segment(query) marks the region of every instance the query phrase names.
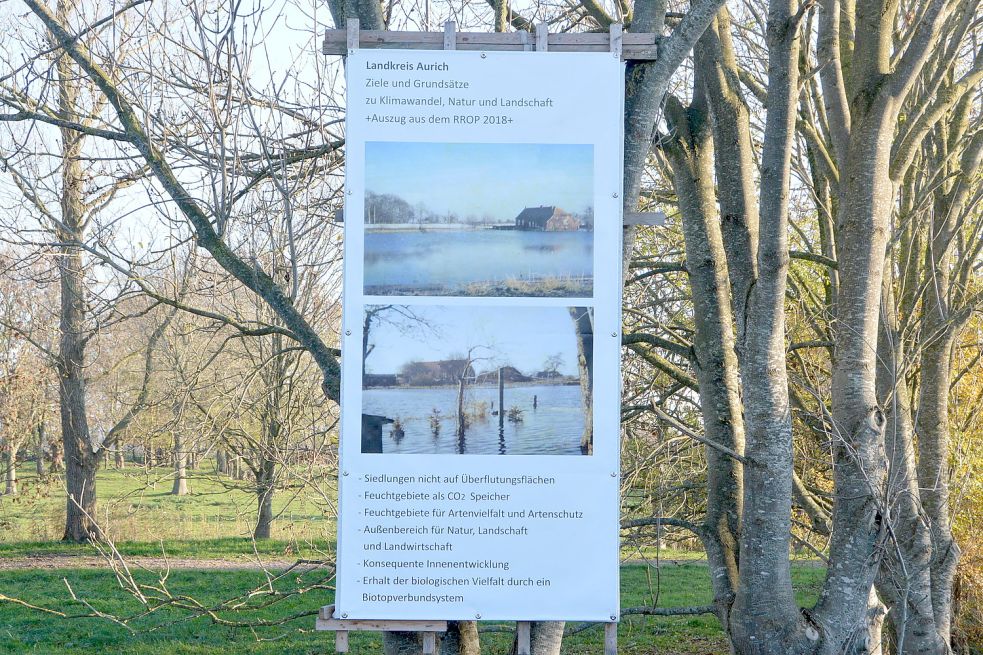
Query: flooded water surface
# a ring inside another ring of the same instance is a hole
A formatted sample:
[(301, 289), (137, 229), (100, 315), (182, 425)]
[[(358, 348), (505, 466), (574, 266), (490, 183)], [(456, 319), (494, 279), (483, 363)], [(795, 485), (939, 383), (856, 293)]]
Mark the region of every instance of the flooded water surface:
[(469, 416), (469, 424), (462, 439), (457, 434), (457, 389), (452, 387), (367, 389), (363, 391), (363, 412), (398, 420), (401, 436), (390, 424), (383, 427), (382, 449), (385, 454), (580, 455), (580, 441), (584, 427), (584, 416), (580, 387), (576, 385), (532, 385), (505, 388), (505, 404), (507, 416), (511, 409), (517, 421), (506, 420), (500, 431), (498, 416), (492, 412), (498, 409), (498, 387), (469, 387), (466, 391), (466, 412)]
[(593, 272), (593, 231), (549, 232), (510, 230), (476, 229), (472, 230), (405, 230), (383, 231), (367, 230), (365, 234), (365, 292), (370, 295), (521, 295), (574, 297), (591, 295)]

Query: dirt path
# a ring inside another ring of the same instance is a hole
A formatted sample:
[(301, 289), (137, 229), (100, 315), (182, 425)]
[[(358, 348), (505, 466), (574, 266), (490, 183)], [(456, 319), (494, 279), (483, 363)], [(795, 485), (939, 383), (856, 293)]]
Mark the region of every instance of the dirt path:
[[(126, 563), (131, 569), (145, 569), (160, 571), (167, 569), (174, 570), (258, 571), (266, 569), (276, 572), (297, 564), (298, 560), (285, 560), (281, 559), (269, 560), (178, 558), (171, 558), (137, 556), (124, 558)], [(49, 570), (56, 569), (109, 568), (105, 558), (95, 556), (49, 555), (39, 555), (26, 557), (0, 558), (0, 570), (14, 570), (37, 569)], [(304, 560), (297, 568), (308, 569), (314, 568), (319, 564), (308, 560)]]

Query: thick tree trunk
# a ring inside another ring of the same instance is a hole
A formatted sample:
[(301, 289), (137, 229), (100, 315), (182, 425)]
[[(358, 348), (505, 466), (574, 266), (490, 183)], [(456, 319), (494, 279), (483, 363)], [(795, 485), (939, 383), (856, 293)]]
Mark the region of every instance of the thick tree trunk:
[(187, 454), (184, 447), (183, 435), (180, 429), (176, 429), (173, 434), (174, 462), (175, 475), (171, 493), (173, 495), (183, 496), (188, 494), (187, 475), (186, 465), (187, 461)]
[(479, 637), (476, 621), (449, 621), (447, 631), (441, 641), (440, 655), (481, 655)]
[(35, 458), (35, 468), (37, 477), (40, 481), (44, 481), (47, 476), (47, 472), (45, 464), (43, 448), (39, 447), (37, 450)]
[(834, 651), (865, 641), (869, 592), (879, 569), (879, 555), (887, 534), (884, 506), (887, 467), (884, 440), (885, 417), (879, 406), (875, 386), (876, 352), (888, 222), (895, 195), (887, 172), (893, 121), (888, 106), (856, 108), (847, 160), (840, 172), (837, 245), (840, 285), (836, 317), (835, 356), (832, 379), (835, 496), (830, 549), (830, 568), (815, 614), (823, 625), (824, 649)]
[[(465, 390), (465, 380), (463, 376), (459, 381), (459, 387), (457, 397), (457, 419), (458, 425), (456, 433), (456, 436), (463, 440), (466, 432), (466, 419), (464, 406)], [(504, 412), (504, 407), (499, 410)]]
[(549, 655), (560, 653), (563, 639), (565, 623), (556, 621), (549, 621), (547, 622), (535, 622), (531, 623), (530, 631), (531, 655)]
[[(920, 360), (921, 370), (916, 428), (920, 453), (917, 472), (923, 507), (930, 523), (932, 548), (931, 571), (931, 598), (938, 634), (947, 644), (950, 640), (953, 610), (952, 592), (960, 550), (952, 534), (949, 503), (950, 471), (950, 445), (949, 397), (952, 378), (951, 366), (954, 348), (960, 325), (953, 315), (952, 299), (951, 260), (958, 230), (958, 218), (965, 195), (973, 185), (960, 177), (961, 185), (951, 189), (946, 187), (936, 190), (930, 244), (926, 257), (924, 316), (921, 335), (922, 349)], [(980, 156), (978, 149), (974, 155), (968, 150), (960, 176), (972, 175), (973, 159), (978, 167)]]
[[(93, 448), (87, 420), (85, 350), (87, 342), (84, 260), (80, 248), (70, 245), (63, 245), (58, 248), (58, 269), (60, 281), (60, 339), (57, 363), (62, 440), (64, 447), (67, 492), (64, 540), (81, 542), (98, 536), (94, 521), (96, 504), (95, 474), (99, 458)], [(80, 158), (83, 136), (72, 130), (62, 128), (61, 228), (58, 235), (63, 244), (82, 240), (85, 222), (83, 197), (85, 180)], [(67, 57), (61, 57), (57, 66), (59, 78), (59, 108), (62, 116), (70, 119), (76, 116), (76, 103), (79, 91), (78, 73)], [(61, 0), (56, 7), (60, 18), (65, 24), (75, 9), (73, 0)]]
[(749, 111), (742, 92), (731, 34), (732, 27), (729, 12), (725, 4), (698, 42), (695, 50), (696, 64), (703, 72), (700, 77), (707, 96), (714, 142), (714, 167), (720, 211), (720, 226), (731, 289), (732, 312), (735, 323), (738, 354), (743, 347), (746, 309), (749, 293), (757, 274), (757, 257), (759, 218), (757, 196), (758, 188), (754, 181), (755, 175), (754, 152), (751, 139)]
[[(59, 267), (62, 280), (61, 340), (58, 366), (60, 375), (59, 382), (60, 411), (65, 460), (66, 482), (68, 494), (66, 501), (66, 524), (63, 540), (84, 542), (98, 533), (94, 523), (96, 498), (95, 475), (98, 464), (98, 456), (93, 450), (87, 421), (85, 369), (84, 359), (85, 341), (83, 333), (84, 308), (82, 266), (81, 256), (77, 249), (63, 246)], [(67, 161), (65, 167), (71, 166)]]
[(12, 442), (5, 452), (5, 495), (18, 495), (17, 480), (17, 471), (16, 467), (17, 463), (18, 449)]
[(118, 441), (116, 442), (114, 449), (114, 465), (116, 469), (121, 470), (125, 468), (125, 460), (124, 445)]
[(37, 477), (43, 482), (46, 478), (46, 473), (45, 460), (47, 445), (47, 437), (43, 418), (38, 424), (37, 429), (36, 456), (35, 462)]
[(91, 456), (84, 462), (73, 452), (68, 452), (66, 458), (65, 478), (67, 494), (67, 513), (65, 531), (62, 540), (79, 543), (99, 539), (101, 534), (95, 522), (96, 498), (96, 481), (97, 459)]
[(261, 468), (256, 477), (256, 482), (258, 513), (256, 526), (253, 535), (255, 539), (270, 539), (272, 525), (274, 518), (273, 511), (275, 463), (271, 461), (266, 461), (261, 464)]
[(735, 652), (756, 654), (807, 653), (816, 648), (819, 634), (800, 611), (793, 594), (789, 559), (793, 484), (793, 446), (786, 360), (785, 325), (785, 297), (788, 266), (788, 221), (790, 162), (798, 88), (798, 31), (793, 17), (799, 9), (797, 0), (770, 0), (767, 26), (768, 68), (767, 116), (762, 155), (759, 238), (757, 256), (758, 278), (751, 287), (747, 300), (741, 372), (745, 412), (746, 454), (750, 461), (744, 468), (744, 511), (740, 541), (740, 578), (729, 627)]
[(916, 427), (919, 446), (918, 477), (923, 507), (931, 525), (932, 558), (931, 562), (932, 600), (937, 631), (947, 642), (951, 633), (952, 613), (952, 590), (960, 551), (952, 533), (949, 503), (950, 465), (949, 411), (948, 404), (951, 379), (951, 363), (953, 340), (947, 329), (939, 339), (924, 346), (921, 361), (920, 391)]
[(578, 353), (578, 371), (584, 415), (584, 428), (581, 438), (580, 446), (582, 454), (593, 454), (593, 340), (594, 332), (593, 315), (588, 307), (573, 307), (569, 310), (575, 329)]
[(215, 455), (216, 463), (216, 472), (220, 474), (227, 475), (229, 472), (228, 460), (225, 451), (221, 449), (216, 449)]
[(909, 402), (910, 394), (901, 371), (904, 361), (904, 345), (899, 331), (891, 281), (885, 278), (880, 331), (877, 347), (878, 365), (876, 380), (878, 398), (885, 411), (885, 448), (889, 465), (887, 493), (887, 505), (893, 522), (876, 586), (892, 610), (891, 622), (896, 648), (903, 653), (944, 653), (948, 650), (936, 627), (932, 597), (931, 563), (933, 548), (931, 531), (922, 516), (916, 469), (911, 410)]
[[(694, 350), (700, 355), (693, 363), (699, 387), (701, 409), (706, 439), (739, 454), (744, 451), (744, 430), (731, 311), (731, 298), (726, 255), (715, 203), (712, 147), (709, 121), (702, 100), (698, 95), (688, 112), (672, 97), (666, 111), (677, 137), (667, 149), (673, 173), (673, 181), (681, 212), (686, 254), (686, 264), (694, 306)], [(707, 554), (718, 618), (723, 626), (729, 625), (729, 615), (738, 581), (738, 547), (742, 510), (742, 468), (740, 462), (712, 447), (706, 447), (708, 486), (707, 508), (701, 535)]]

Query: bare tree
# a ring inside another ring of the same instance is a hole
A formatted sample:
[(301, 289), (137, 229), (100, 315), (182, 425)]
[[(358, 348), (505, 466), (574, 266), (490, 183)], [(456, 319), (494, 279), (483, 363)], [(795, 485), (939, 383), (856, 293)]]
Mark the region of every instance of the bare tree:
[[(954, 546), (944, 536), (948, 518), (937, 518), (932, 529), (898, 517), (897, 510), (920, 512), (912, 448), (901, 448), (879, 402), (899, 396), (896, 380), (881, 380), (874, 343), (881, 349), (881, 362), (896, 360), (888, 353), (902, 339), (876, 336), (881, 305), (893, 306), (890, 294), (882, 298), (885, 256), (898, 177), (908, 165), (898, 159), (913, 128), (898, 115), (905, 102), (917, 114), (934, 105), (923, 93), (939, 73), (923, 67), (927, 58), (945, 59), (961, 49), (968, 6), (926, 6), (918, 19), (898, 26), (892, 20), (897, 7), (857, 7), (857, 24), (837, 19), (838, 6), (825, 5), (815, 24), (810, 8), (771, 3), (765, 42), (743, 45), (749, 49), (767, 46), (767, 88), (736, 65), (728, 17), (723, 12), (697, 48), (691, 105), (670, 99), (666, 111), (671, 133), (664, 141), (680, 208), (693, 303), (694, 334), (692, 343), (631, 334), (629, 344), (652, 344), (693, 365), (700, 394), (709, 470), (707, 503), (703, 525), (680, 522), (703, 540), (714, 573), (715, 609), (738, 652), (776, 652), (794, 642), (799, 653), (880, 648), (882, 611), (872, 584), (887, 571), (908, 573), (891, 584), (911, 595), (881, 594), (892, 611), (896, 642), (907, 652), (946, 652), (948, 635), (931, 616), (949, 592), (945, 579), (954, 561)], [(796, 145), (794, 127), (805, 144), (810, 166), (802, 168), (817, 197), (822, 254), (798, 253), (801, 259), (833, 267), (825, 287), (815, 341), (786, 345), (786, 297), (811, 294), (810, 285), (789, 269), (790, 241), (790, 159)], [(810, 412), (814, 406), (791, 388), (785, 359), (803, 363), (798, 348), (824, 348), (832, 355), (827, 397), (818, 395), (819, 409), (807, 420), (833, 444), (831, 466), (835, 505), (831, 518), (794, 472), (791, 407)], [(804, 615), (793, 600), (788, 564), (794, 504), (810, 516), (816, 529), (830, 533), (830, 568), (819, 604)], [(802, 102), (796, 75), (812, 53), (798, 46), (799, 30), (818, 32), (819, 84), (808, 78), (804, 87), (814, 95)], [(764, 110), (760, 182), (753, 167), (751, 123), (739, 80), (752, 92)], [(687, 387), (686, 372), (644, 350), (656, 367)], [(930, 531), (939, 535), (938, 575), (929, 573)], [(846, 74), (839, 59), (848, 40), (855, 45), (851, 61), (864, 60)], [(883, 55), (897, 28), (903, 32), (891, 67)], [(893, 484), (906, 479), (905, 491), (889, 493), (888, 464), (894, 465)], [(943, 470), (934, 468), (929, 489), (945, 488)], [(895, 567), (881, 568), (882, 552), (899, 553)], [(944, 95), (950, 107), (966, 95)], [(911, 469), (906, 476), (892, 463), (902, 461)], [(802, 118), (803, 110), (815, 111), (813, 122)], [(755, 200), (755, 185), (760, 184), (760, 211)], [(935, 122), (945, 113), (931, 112)]]

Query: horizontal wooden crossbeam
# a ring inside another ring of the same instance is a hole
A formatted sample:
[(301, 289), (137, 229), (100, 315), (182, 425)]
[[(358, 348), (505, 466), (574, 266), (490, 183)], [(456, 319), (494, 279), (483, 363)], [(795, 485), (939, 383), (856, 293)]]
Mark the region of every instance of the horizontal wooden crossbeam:
[(335, 649), (337, 653), (349, 653), (349, 646), (348, 633), (352, 631), (380, 631), (419, 632), (423, 634), (423, 655), (435, 655), (436, 633), (447, 631), (447, 621), (405, 620), (379, 620), (334, 618), (334, 604), (321, 607), (315, 625), (317, 631), (335, 631)]
[[(358, 34), (358, 47), (367, 48), (430, 50), (445, 50), (445, 32), (418, 32), (375, 30), (360, 30)], [(536, 50), (536, 35), (526, 32), (493, 33), (481, 32), (455, 32), (453, 49), (477, 51), (513, 51)], [(595, 33), (565, 33), (547, 34), (547, 48), (539, 48), (551, 52), (611, 52), (611, 32)], [(621, 51), (623, 60), (655, 60), (658, 54), (657, 35), (650, 33), (625, 33), (614, 36), (621, 39)], [(345, 55), (349, 53), (347, 30), (326, 30), (322, 51), (324, 55)]]
[(438, 620), (388, 620), (350, 619), (338, 618), (334, 616), (334, 605), (322, 606), (319, 612), (317, 624), (317, 630), (378, 631), (435, 632), (445, 632), (447, 628), (447, 622)]
[(666, 222), (666, 216), (664, 212), (659, 211), (653, 212), (626, 212), (623, 217), (623, 224), (626, 226), (636, 225), (657, 226), (663, 226)]

